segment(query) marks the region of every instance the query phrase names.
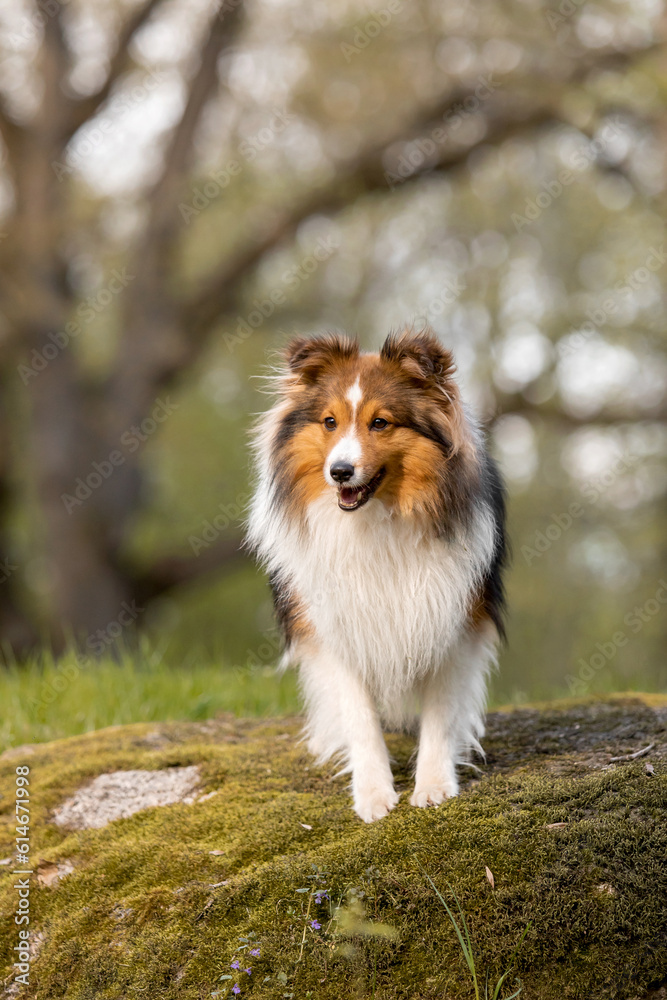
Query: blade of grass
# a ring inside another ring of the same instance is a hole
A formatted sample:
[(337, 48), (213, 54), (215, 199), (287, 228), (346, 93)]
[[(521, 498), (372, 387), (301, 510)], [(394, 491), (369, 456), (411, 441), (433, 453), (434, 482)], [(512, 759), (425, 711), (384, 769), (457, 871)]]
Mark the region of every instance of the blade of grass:
[[(417, 859), (417, 866), (428, 881), (445, 910), (454, 928), (471, 975), (475, 991), (475, 1000), (480, 1000), (480, 996), (472, 943), (466, 919), (457, 895), (452, 885), (448, 882), (446, 883), (454, 898), (460, 918), (463, 931), (450, 907), (435, 884), (431, 877)], [(502, 986), (510, 972), (519, 949), (531, 925), (530, 921), (525, 928), (511, 956), (507, 969), (497, 982), (491, 1000), (499, 1000)], [(489, 1000), (488, 969), (487, 971), (485, 989), (485, 1000)], [(521, 987), (506, 1000), (514, 1000), (523, 991)]]
[[(458, 897), (455, 892), (451, 883), (447, 882), (447, 885), (453, 895), (460, 915), (468, 945), (470, 955), (473, 956), (472, 945), (466, 919), (460, 904)], [(473, 975), (475, 978), (475, 982), (476, 994), (477, 992), (477, 985), (475, 972), (473, 968)], [(473, 962), (473, 966), (474, 968), (474, 960)]]
[(507, 977), (509, 973), (511, 966), (510, 966), (497, 982), (495, 989), (493, 993), (492, 1000), (498, 1000), (500, 993), (501, 988), (504, 981)]
[[(493, 995), (492, 1000), (498, 1000), (500, 994), (500, 990), (505, 979), (511, 970), (514, 960), (523, 941), (524, 940), (531, 925), (530, 921), (526, 926), (510, 958), (507, 970), (498, 982)], [(521, 988), (512, 996), (516, 997), (521, 992)]]
[[(428, 881), (445, 909), (450, 920), (454, 928), (464, 955), (467, 964), (473, 980), (476, 1000), (480, 1000), (479, 991), (473, 954), (470, 939), (464, 917), (463, 921), (466, 937), (464, 938), (454, 915), (449, 906), (426, 870), (425, 870), (417, 860), (418, 866)], [(458, 900), (454, 892), (454, 896), (458, 904)], [(459, 911), (463, 917), (462, 912), (459, 905)]]

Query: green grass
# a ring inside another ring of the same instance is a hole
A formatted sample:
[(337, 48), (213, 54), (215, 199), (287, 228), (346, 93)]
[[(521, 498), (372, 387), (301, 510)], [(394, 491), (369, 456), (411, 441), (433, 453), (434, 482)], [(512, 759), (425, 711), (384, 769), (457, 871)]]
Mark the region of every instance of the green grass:
[(122, 651), (115, 659), (110, 656), (96, 660), (79, 657), (72, 651), (56, 660), (45, 652), (24, 664), (0, 668), (0, 751), (9, 746), (46, 741), (76, 735), (110, 726), (139, 722), (182, 720), (199, 721), (228, 712), (237, 716), (256, 717), (295, 714), (299, 706), (295, 674), (292, 670), (281, 676), (270, 666), (227, 667), (213, 663), (191, 663), (179, 668), (165, 665), (159, 654), (144, 648), (138, 652)]
[[(448, 882), (448, 886), (456, 904), (460, 918), (460, 924), (451, 909), (426, 870), (417, 863), (444, 908), (453, 927), (470, 974), (475, 994), (475, 1000), (482, 1000), (481, 987), (477, 972), (475, 957), (467, 921), (458, 897)], [(507, 969), (499, 978), (490, 997), (489, 991), (488, 972), (487, 973), (483, 1000), (498, 1000), (504, 983), (511, 970), (514, 959), (519, 948), (529, 929), (527, 925), (513, 954)], [(515, 1000), (522, 991), (521, 985), (507, 1000)]]
[[(79, 656), (72, 650), (57, 658), (43, 651), (24, 663), (0, 666), (0, 751), (19, 744), (44, 742), (81, 734), (114, 725), (164, 721), (202, 721), (228, 712), (238, 717), (265, 717), (297, 714), (301, 709), (295, 672), (277, 673), (274, 664), (278, 657), (277, 646), (267, 641), (259, 649), (260, 656), (252, 652), (242, 668), (194, 651), (184, 661), (174, 656), (174, 651), (142, 635), (137, 648), (120, 649), (99, 659)], [(536, 691), (505, 691), (500, 676), (490, 687), (489, 707), (532, 702), (542, 695)], [(600, 678), (596, 678), (596, 687), (587, 693), (597, 697)], [(642, 689), (639, 677), (633, 691)], [(550, 696), (568, 695), (565, 689)], [(612, 685), (604, 694), (616, 691)]]

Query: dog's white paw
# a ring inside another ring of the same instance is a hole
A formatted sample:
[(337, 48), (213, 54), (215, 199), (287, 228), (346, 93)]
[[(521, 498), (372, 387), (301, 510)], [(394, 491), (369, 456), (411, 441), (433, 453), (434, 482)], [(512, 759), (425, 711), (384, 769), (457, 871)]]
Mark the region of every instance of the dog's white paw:
[(358, 816), (366, 823), (371, 823), (384, 817), (398, 804), (399, 796), (393, 787), (385, 788), (354, 790), (354, 809)]
[(458, 789), (455, 785), (445, 786), (441, 784), (433, 784), (431, 785), (421, 785), (416, 787), (410, 800), (410, 804), (415, 807), (424, 808), (430, 806), (437, 806), (447, 799), (458, 795)]

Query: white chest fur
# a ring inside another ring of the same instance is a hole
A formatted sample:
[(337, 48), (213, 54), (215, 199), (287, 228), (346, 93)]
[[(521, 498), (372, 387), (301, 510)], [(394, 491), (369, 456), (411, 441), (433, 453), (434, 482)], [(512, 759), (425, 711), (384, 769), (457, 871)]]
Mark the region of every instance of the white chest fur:
[(494, 545), (494, 527), (490, 512), (483, 508), (477, 511), (470, 532), (452, 542), (435, 537), (409, 519), (391, 515), (377, 499), (356, 512), (340, 511), (333, 491), (310, 505), (307, 530), (298, 531), (283, 523), (282, 530), (274, 531), (267, 563), (292, 582), (322, 643), (348, 666), (359, 671), (373, 689), (391, 697), (411, 689), (416, 679), (438, 664), (461, 633), (469, 611), (470, 599), (490, 562)]

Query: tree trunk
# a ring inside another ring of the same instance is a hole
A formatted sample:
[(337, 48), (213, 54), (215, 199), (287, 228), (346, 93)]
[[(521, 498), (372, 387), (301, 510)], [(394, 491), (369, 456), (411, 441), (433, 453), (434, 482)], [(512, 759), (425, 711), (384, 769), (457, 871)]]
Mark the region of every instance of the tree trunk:
[[(84, 638), (96, 629), (104, 628), (118, 617), (123, 602), (131, 598), (127, 583), (117, 568), (117, 553), (109, 537), (106, 505), (112, 477), (104, 478), (113, 468), (107, 454), (97, 452), (94, 416), (77, 381), (71, 348), (62, 350), (29, 384), (31, 403), (31, 459), (44, 536), (44, 547), (51, 578), (51, 632), (57, 645), (63, 644), (68, 627), (77, 638)], [(47, 329), (42, 329), (39, 341), (46, 342)]]

